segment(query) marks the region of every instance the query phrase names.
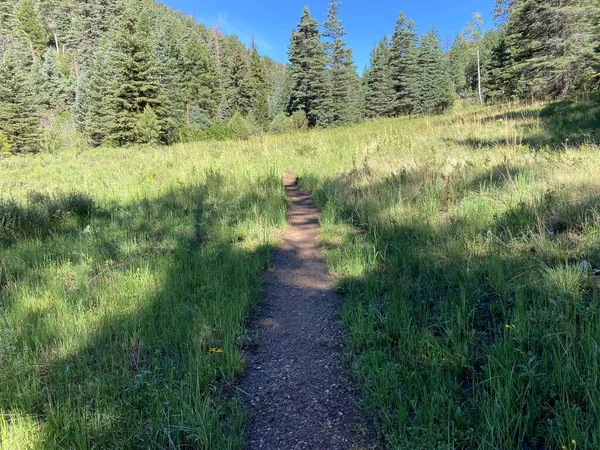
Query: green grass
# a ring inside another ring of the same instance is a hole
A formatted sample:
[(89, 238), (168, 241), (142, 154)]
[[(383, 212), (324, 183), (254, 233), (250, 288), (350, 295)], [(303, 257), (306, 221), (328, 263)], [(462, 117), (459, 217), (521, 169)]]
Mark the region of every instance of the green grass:
[[(324, 213), (324, 236), (330, 268), (340, 279), (339, 284), (347, 299), (342, 314), (351, 348), (354, 373), (363, 390), (363, 402), (374, 415), (383, 442), (394, 449), (525, 449), (596, 448), (600, 446), (600, 382), (598, 368), (600, 332), (600, 279), (593, 274), (600, 266), (600, 203), (597, 150), (594, 140), (557, 146), (544, 117), (547, 110), (566, 107), (561, 103), (544, 108), (530, 107), (518, 113), (504, 112), (495, 115), (482, 109), (469, 116), (415, 120), (380, 138), (351, 170), (335, 177), (307, 177), (306, 185), (311, 187)], [(547, 138), (546, 144), (533, 146), (527, 142), (531, 136)], [(495, 144), (472, 148), (474, 140)]]
[(260, 275), (284, 226), (285, 202), (280, 176), (287, 170), (295, 171), (323, 209), (323, 239), (329, 265), (347, 299), (342, 314), (353, 372), (362, 390), (362, 403), (374, 420), (379, 437), (387, 447), (402, 449), (567, 449), (600, 447), (599, 307), (600, 229), (597, 103), (592, 98), (586, 102), (488, 108), (461, 106), (446, 116), (372, 121), (339, 129), (254, 138), (244, 142), (203, 143), (154, 148), (66, 150), (0, 161), (0, 449), (184, 448), (242, 449), (246, 414), (238, 403), (235, 383), (245, 367), (241, 349), (252, 340), (245, 327), (249, 312), (260, 298)]

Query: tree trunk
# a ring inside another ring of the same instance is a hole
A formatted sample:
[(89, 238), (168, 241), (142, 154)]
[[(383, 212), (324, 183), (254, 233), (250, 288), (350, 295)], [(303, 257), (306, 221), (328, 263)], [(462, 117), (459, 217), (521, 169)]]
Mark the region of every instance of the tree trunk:
[(478, 79), (478, 90), (480, 102), (483, 106), (484, 102), (484, 101), (482, 93), (481, 72), (480, 52), (479, 45), (477, 48), (477, 59)]

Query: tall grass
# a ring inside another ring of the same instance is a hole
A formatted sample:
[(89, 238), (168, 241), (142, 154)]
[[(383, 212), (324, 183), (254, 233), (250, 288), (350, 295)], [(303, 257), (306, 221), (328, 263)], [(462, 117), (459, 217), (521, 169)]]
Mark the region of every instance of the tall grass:
[(381, 135), (350, 170), (333, 177), (306, 176), (305, 184), (314, 191), (323, 213), (328, 260), (347, 299), (342, 315), (351, 349), (354, 374), (362, 387), (364, 404), (375, 415), (381, 437), (390, 448), (401, 449), (514, 449), (596, 448), (600, 446), (600, 387), (598, 379), (600, 283), (600, 199), (595, 141), (561, 145), (554, 139), (552, 123), (542, 119), (549, 109), (532, 106), (522, 111), (460, 113), (453, 117), (418, 120)]
[(260, 298), (260, 275), (284, 225), (285, 201), (280, 176), (286, 169), (298, 173), (305, 188), (313, 191), (323, 213), (323, 235), (329, 263), (348, 299), (342, 312), (354, 374), (362, 389), (364, 405), (375, 418), (381, 438), (390, 448), (575, 448), (599, 447), (598, 324), (598, 282), (593, 270), (600, 268), (596, 130), (593, 119), (578, 127), (581, 105), (562, 103), (546, 108), (541, 105), (488, 108), (461, 106), (447, 116), (373, 121), (338, 129), (252, 138), (243, 142), (183, 144), (167, 148), (69, 150), (0, 159), (0, 448), (242, 448), (245, 414), (236, 399), (235, 381), (244, 369), (242, 349), (253, 339), (244, 329), (248, 313)]

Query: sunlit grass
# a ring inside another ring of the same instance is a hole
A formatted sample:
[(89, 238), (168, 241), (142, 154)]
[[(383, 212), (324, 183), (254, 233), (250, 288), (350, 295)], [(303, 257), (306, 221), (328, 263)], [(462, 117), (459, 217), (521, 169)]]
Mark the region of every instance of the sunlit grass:
[(0, 448), (243, 448), (243, 425), (247, 415), (237, 403), (235, 381), (244, 369), (242, 349), (253, 340), (244, 328), (250, 309), (260, 298), (260, 275), (283, 228), (286, 207), (280, 176), (294, 170), (322, 208), (322, 236), (330, 267), (347, 299), (342, 312), (353, 371), (363, 393), (362, 402), (375, 419), (380, 437), (391, 448), (572, 448), (573, 438), (581, 448), (598, 448), (600, 393), (598, 366), (598, 281), (593, 274), (600, 266), (599, 166), (594, 128), (585, 131), (567, 119), (581, 115), (578, 107), (561, 104), (559, 117), (540, 104), (487, 108), (462, 105), (446, 116), (379, 120), (348, 127), (277, 136), (253, 137), (250, 141), (188, 144), (165, 148), (77, 149), (0, 160)]

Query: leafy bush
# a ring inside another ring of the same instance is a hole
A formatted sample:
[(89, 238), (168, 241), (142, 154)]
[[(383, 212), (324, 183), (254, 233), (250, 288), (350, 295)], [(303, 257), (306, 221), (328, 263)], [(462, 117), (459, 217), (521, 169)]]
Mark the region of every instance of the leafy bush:
[(308, 129), (308, 120), (305, 112), (301, 110), (294, 112), (291, 117), (294, 129), (297, 131), (304, 131)]
[(228, 124), (222, 123), (218, 123), (211, 126), (207, 129), (202, 131), (199, 131), (196, 136), (197, 136), (198, 140), (206, 140), (208, 141), (212, 140), (217, 141), (222, 141), (227, 140), (232, 138), (231, 130)]
[(229, 121), (227, 125), (230, 130), (231, 136), (234, 139), (243, 140), (247, 140), (253, 133), (250, 125), (248, 121), (237, 111)]
[(269, 127), (269, 132), (276, 134), (281, 134), (290, 132), (294, 130), (294, 126), (292, 118), (288, 116), (282, 112), (275, 116), (271, 123)]

